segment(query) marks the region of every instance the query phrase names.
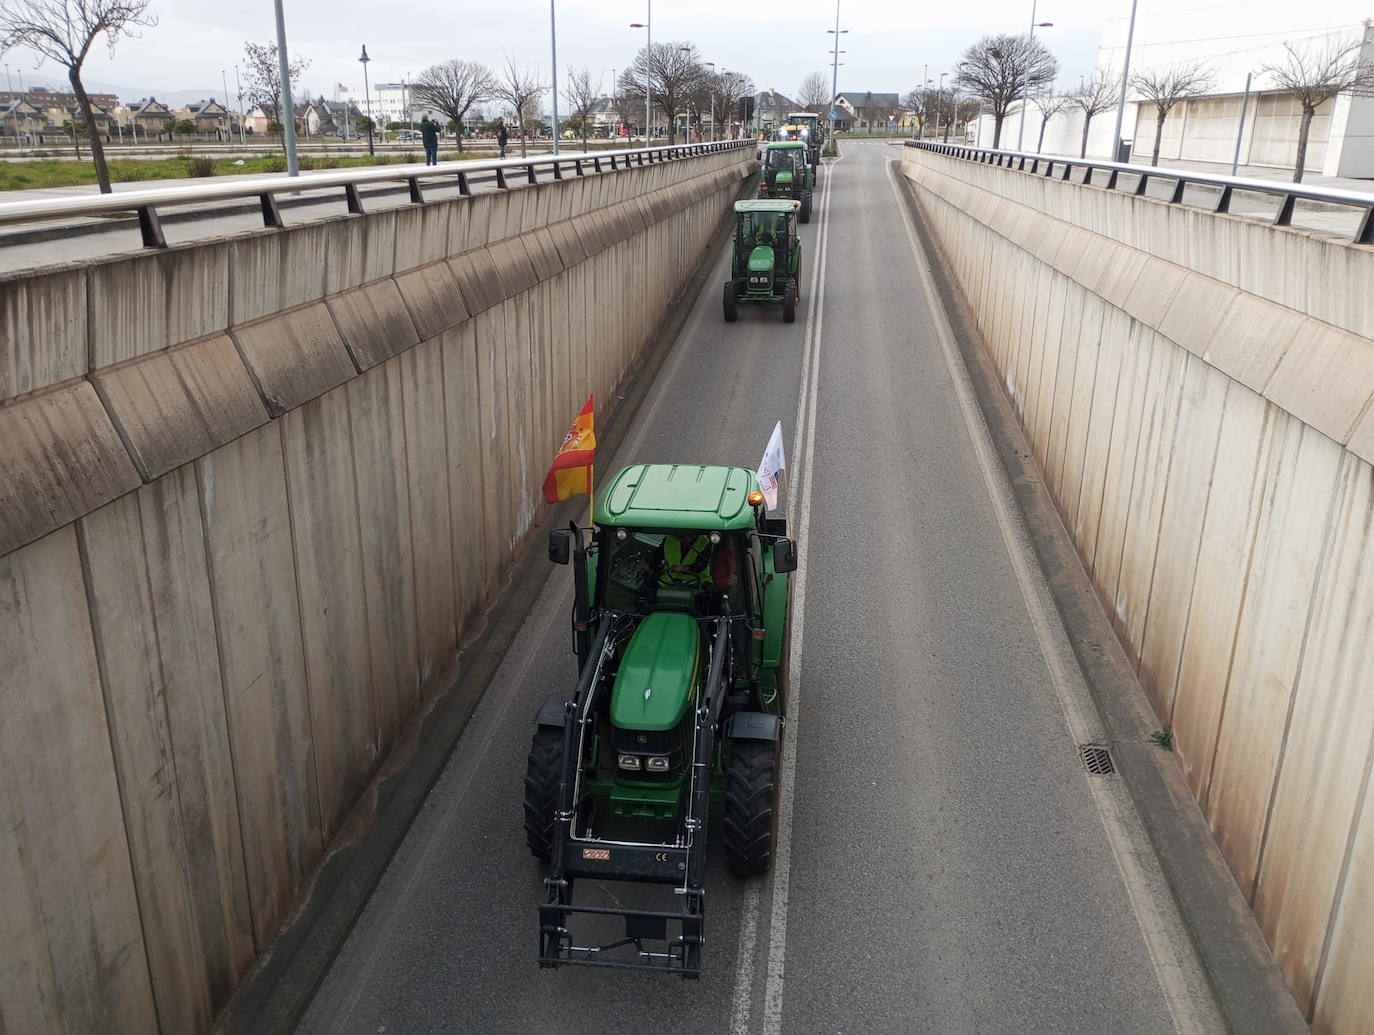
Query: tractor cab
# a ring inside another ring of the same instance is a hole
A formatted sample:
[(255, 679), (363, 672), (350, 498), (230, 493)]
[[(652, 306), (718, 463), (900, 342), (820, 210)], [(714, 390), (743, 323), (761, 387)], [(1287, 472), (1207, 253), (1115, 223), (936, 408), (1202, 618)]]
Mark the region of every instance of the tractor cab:
[(786, 128), (789, 132), (787, 139), (804, 141), (807, 146), (808, 163), (814, 168), (818, 167), (825, 134), (824, 125), (819, 114), (808, 112), (788, 113)]
[(811, 208), (813, 181), (813, 170), (807, 160), (807, 145), (802, 141), (771, 142), (765, 150), (758, 194), (759, 198), (773, 198), (794, 199), (800, 201), (799, 218), (802, 223), (809, 222)]
[[(742, 875), (764, 873), (770, 864), (781, 729), (786, 709), (785, 663), (790, 577), (797, 560), (783, 520), (767, 518), (755, 474), (746, 468), (688, 465), (635, 465), (622, 469), (601, 492), (594, 506), (595, 528), (551, 532), (550, 559), (574, 565), (573, 639), (580, 679), (570, 699), (549, 702), (538, 714), (525, 780), (525, 832), (532, 853), (551, 864), (540, 914), (540, 965), (575, 963), (666, 969), (692, 977), (700, 975), (708, 821), (713, 804), (724, 808), (720, 838), (730, 867)], [(578, 905), (572, 894), (578, 877), (674, 886), (673, 911)], [(574, 917), (590, 932), (575, 939), (570, 932)], [(666, 942), (662, 951), (645, 950), (644, 941)], [(624, 937), (608, 928), (623, 920)]]
[(724, 311), (726, 322), (734, 322), (739, 305), (782, 305), (784, 322), (793, 322), (799, 294), (801, 250), (795, 223), (802, 203), (778, 198), (736, 202), (736, 226), (733, 241), (731, 279), (725, 286)]

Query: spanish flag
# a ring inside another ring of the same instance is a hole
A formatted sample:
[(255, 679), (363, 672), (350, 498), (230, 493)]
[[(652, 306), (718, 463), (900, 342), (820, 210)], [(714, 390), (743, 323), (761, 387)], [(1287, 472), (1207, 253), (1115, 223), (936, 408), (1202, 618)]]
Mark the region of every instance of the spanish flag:
[(566, 436), (546, 476), (543, 491), (546, 502), (555, 503), (577, 495), (590, 494), (592, 490), (592, 470), (596, 445), (594, 432), (593, 397), (589, 397)]

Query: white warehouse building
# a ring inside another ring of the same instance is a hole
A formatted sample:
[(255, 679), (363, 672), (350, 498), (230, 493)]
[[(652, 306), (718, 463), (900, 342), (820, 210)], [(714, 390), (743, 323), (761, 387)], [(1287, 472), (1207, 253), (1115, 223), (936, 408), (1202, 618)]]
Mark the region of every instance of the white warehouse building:
[[(1200, 7), (1188, 0), (1139, 1), (1131, 53), (1131, 73), (1157, 71), (1183, 63), (1200, 62), (1213, 73), (1214, 83), (1206, 95), (1179, 103), (1165, 119), (1159, 160), (1214, 163), (1228, 171), (1239, 143), (1239, 165), (1290, 171), (1295, 164), (1301, 107), (1294, 95), (1279, 90), (1263, 67), (1283, 61), (1285, 41), (1300, 51), (1320, 51), (1332, 41), (1363, 41), (1361, 61), (1374, 66), (1374, 26), (1354, 16), (1356, 0), (1333, 0), (1318, 17), (1293, 7), (1285, 14), (1251, 10), (1238, 22), (1234, 6)], [(1305, 174), (1374, 179), (1374, 97), (1342, 93), (1320, 105), (1313, 120), (1304, 165)], [(1152, 102), (1129, 90), (1120, 137), (1132, 141), (1131, 162), (1150, 162), (1158, 116)], [(1116, 83), (1121, 79), (1131, 0), (1114, 0), (1115, 13), (1103, 24), (1098, 67)], [(1045, 126), (1043, 153), (1078, 155), (1082, 144), (1082, 114), (1071, 104)], [(1103, 159), (1114, 156), (1115, 107), (1092, 119), (1086, 154)], [(1023, 150), (1036, 151), (1042, 116), (1033, 102), (1027, 105)], [(1021, 115), (1015, 105), (1004, 123), (1002, 147), (1015, 149)], [(1061, 72), (1061, 90), (1076, 88), (1078, 75), (1067, 68)], [(987, 118), (981, 132), (982, 145), (992, 143), (992, 122)], [(970, 124), (969, 141), (979, 140), (978, 119)], [(1251, 77), (1249, 97), (1245, 96), (1247, 74)]]

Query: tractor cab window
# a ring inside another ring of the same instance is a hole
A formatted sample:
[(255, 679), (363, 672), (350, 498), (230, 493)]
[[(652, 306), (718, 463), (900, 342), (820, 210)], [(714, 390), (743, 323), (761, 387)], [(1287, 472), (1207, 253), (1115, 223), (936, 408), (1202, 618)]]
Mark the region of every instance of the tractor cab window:
[(705, 532), (651, 532), (644, 530), (620, 529), (603, 537), (605, 553), (602, 563), (606, 572), (602, 605), (611, 610), (626, 612), (644, 612), (655, 607), (676, 606), (704, 615), (741, 613), (747, 603), (741, 588), (741, 545), (738, 535), (722, 535), (715, 544)]
[(789, 149), (770, 149), (766, 152), (765, 163), (766, 168), (770, 170), (793, 170), (793, 152)]
[(751, 246), (765, 245), (776, 247), (786, 242), (788, 235), (787, 214), (774, 212), (752, 212), (743, 214), (740, 229), (741, 242)]

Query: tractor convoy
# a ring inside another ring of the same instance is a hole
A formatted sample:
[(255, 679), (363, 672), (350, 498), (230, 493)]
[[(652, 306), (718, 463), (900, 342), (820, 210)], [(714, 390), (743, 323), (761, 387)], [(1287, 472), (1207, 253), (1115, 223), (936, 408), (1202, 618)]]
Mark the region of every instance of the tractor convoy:
[[(658, 970), (695, 978), (702, 973), (708, 844), (718, 838), (730, 869), (746, 878), (767, 872), (773, 856), (783, 724), (786, 718), (791, 579), (798, 558), (784, 519), (768, 517), (758, 477), (747, 468), (642, 464), (624, 468), (593, 497), (590, 528), (572, 525), (549, 535), (549, 560), (573, 568), (572, 644), (577, 663), (576, 684), (538, 712), (525, 777), (524, 827), (529, 850), (548, 867), (539, 914), (539, 965), (548, 969), (568, 964)], [(724, 319), (734, 323), (742, 306), (779, 306), (785, 323), (795, 322), (802, 278), (798, 224), (810, 221), (821, 142), (818, 115), (789, 115), (789, 123), (764, 147), (757, 199), (736, 201), (730, 279), (723, 288)], [(600, 892), (591, 902), (574, 894), (584, 881)]]
[[(766, 873), (772, 859), (782, 726), (787, 706), (786, 667), (791, 573), (798, 563), (783, 520), (767, 518), (756, 475), (747, 468), (637, 464), (621, 470), (595, 499), (594, 526), (550, 533), (549, 559), (573, 567), (572, 637), (580, 675), (570, 697), (549, 702), (538, 714), (525, 778), (524, 825), (529, 848), (549, 866), (540, 918), (540, 966), (571, 964), (665, 970), (696, 978), (701, 975), (708, 834), (719, 826), (726, 862), (740, 876)], [(676, 908), (648, 909), (619, 905), (626, 892), (613, 896), (614, 906), (578, 904), (573, 897), (579, 879), (672, 886)]]

